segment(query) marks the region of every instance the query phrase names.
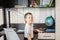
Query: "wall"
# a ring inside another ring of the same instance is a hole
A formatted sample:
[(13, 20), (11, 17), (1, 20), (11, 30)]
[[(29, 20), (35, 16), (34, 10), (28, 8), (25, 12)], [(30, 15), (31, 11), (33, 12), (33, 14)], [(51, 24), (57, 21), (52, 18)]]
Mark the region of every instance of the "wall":
[(4, 24), (3, 23), (3, 16), (2, 9), (0, 9), (0, 25)]
[(11, 12), (10, 11), (11, 15), (10, 13), (11, 17), (10, 15), (11, 19), (11, 23), (24, 23), (24, 15), (25, 13), (30, 12), (33, 14), (34, 22), (35, 23), (44, 23), (45, 22), (45, 18), (48, 16), (52, 16), (51, 15), (55, 18), (55, 17), (54, 13), (55, 15), (55, 9), (53, 8), (22, 8), (18, 9), (12, 9), (10, 10)]
[(56, 40), (60, 40), (60, 0), (56, 0)]

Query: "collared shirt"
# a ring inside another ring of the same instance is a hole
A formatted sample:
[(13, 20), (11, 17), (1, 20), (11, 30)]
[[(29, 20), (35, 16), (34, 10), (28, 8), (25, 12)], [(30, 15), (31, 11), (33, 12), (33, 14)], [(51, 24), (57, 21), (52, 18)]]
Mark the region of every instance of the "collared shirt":
[(31, 38), (33, 38), (33, 23), (31, 26), (27, 23), (26, 22), (24, 33), (24, 37), (27, 38), (28, 38), (28, 35), (26, 34), (30, 33), (31, 34)]

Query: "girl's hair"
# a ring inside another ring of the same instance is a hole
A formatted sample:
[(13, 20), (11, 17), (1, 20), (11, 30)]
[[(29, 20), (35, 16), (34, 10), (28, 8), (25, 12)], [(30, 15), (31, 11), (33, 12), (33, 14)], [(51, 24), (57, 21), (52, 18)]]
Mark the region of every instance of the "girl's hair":
[(27, 15), (31, 15), (33, 14), (29, 12), (25, 14), (24, 17), (25, 19)]
[[(25, 19), (27, 15), (31, 15), (33, 14), (29, 12), (25, 14), (24, 17)], [(25, 23), (27, 23), (26, 20)]]

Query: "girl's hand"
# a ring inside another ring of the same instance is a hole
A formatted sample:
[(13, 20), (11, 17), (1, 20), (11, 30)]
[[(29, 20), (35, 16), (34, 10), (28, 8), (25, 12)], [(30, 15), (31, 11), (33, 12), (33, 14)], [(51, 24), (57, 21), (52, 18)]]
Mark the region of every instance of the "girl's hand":
[(35, 31), (43, 33), (42, 32), (44, 31), (38, 30), (40, 29), (35, 29)]

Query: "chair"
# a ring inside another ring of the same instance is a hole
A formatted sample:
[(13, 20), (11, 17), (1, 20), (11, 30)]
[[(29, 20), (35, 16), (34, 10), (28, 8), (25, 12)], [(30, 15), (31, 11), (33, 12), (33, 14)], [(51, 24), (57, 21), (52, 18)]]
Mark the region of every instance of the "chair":
[(4, 40), (4, 36), (2, 36), (1, 35), (0, 40)]
[(7, 40), (20, 40), (20, 39), (15, 31), (11, 28), (4, 28), (4, 30)]

